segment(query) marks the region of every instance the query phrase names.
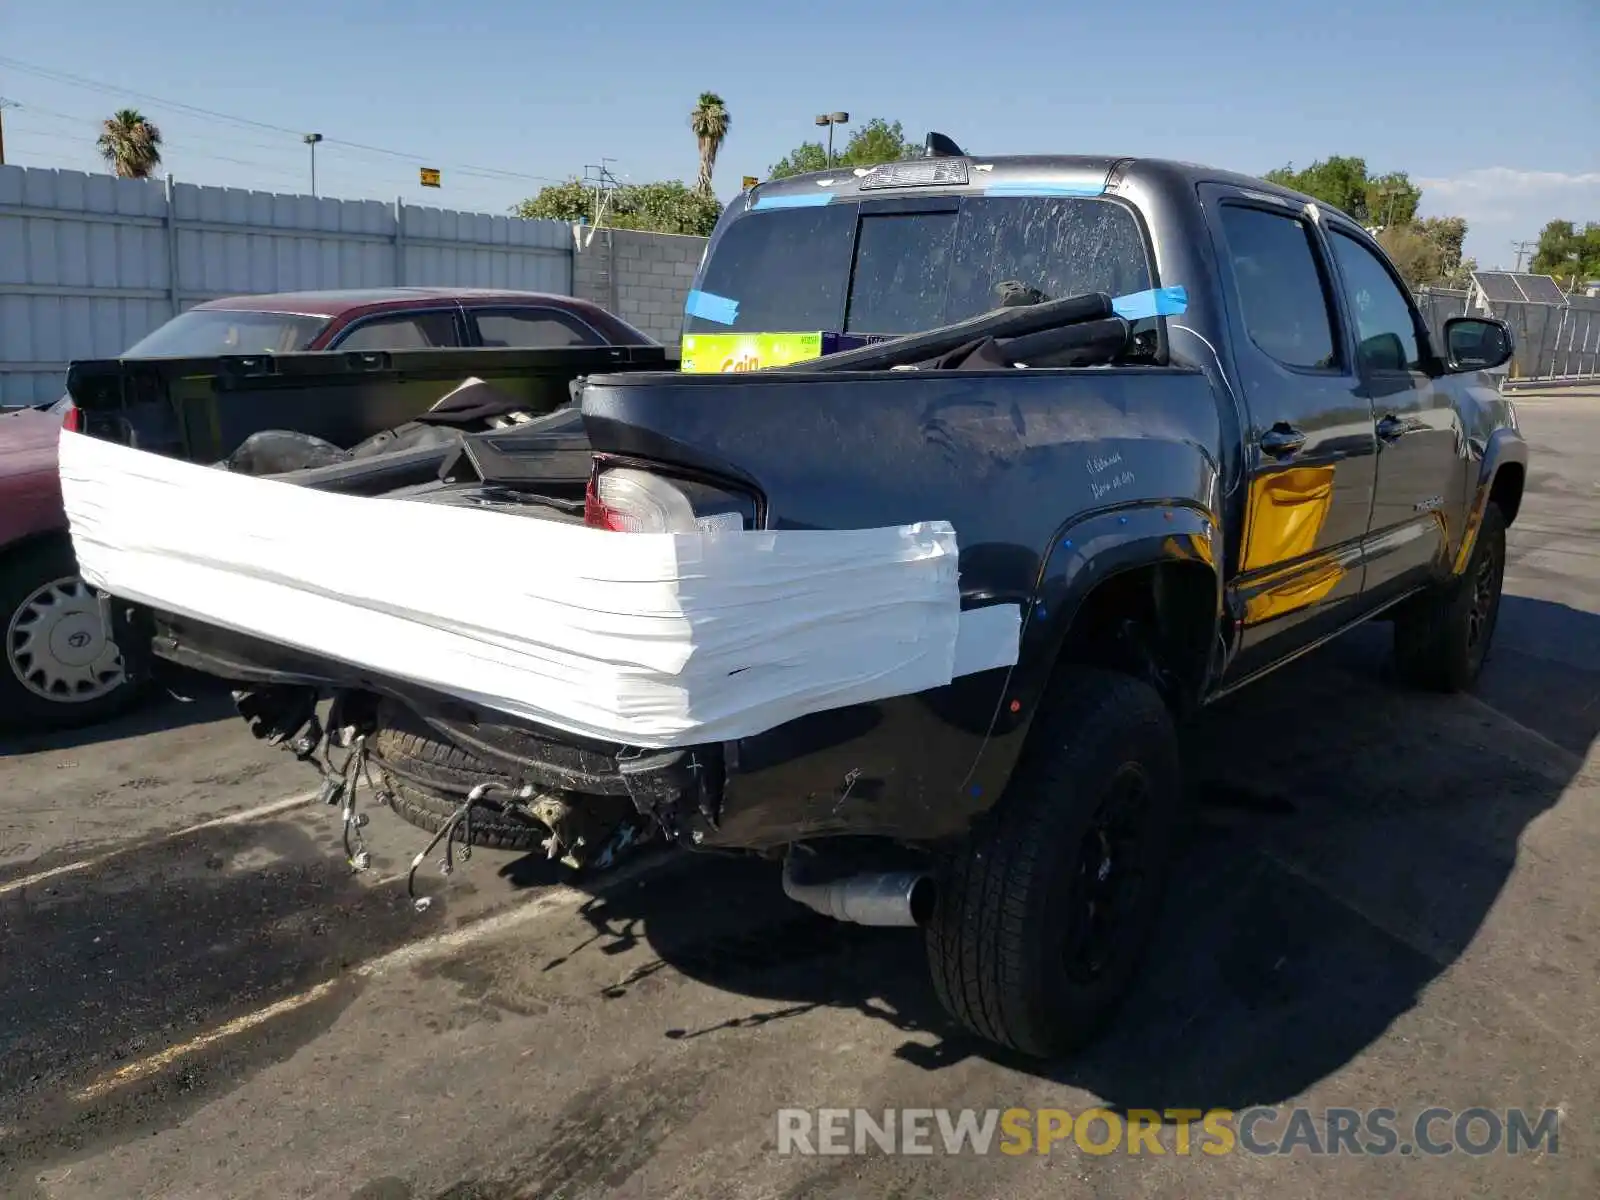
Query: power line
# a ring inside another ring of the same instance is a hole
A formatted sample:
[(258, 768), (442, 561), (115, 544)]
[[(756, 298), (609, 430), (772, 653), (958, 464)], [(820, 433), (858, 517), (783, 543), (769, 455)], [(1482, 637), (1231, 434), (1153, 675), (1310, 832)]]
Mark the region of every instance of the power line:
[[(230, 147), (263, 149), (272, 152), (292, 152), (298, 156), (299, 146), (285, 142), (274, 142), (241, 140), (232, 134), (196, 133), (185, 131), (181, 137), (184, 142), (196, 141), (225, 144)], [(41, 107), (32, 103), (16, 102), (15, 107), (24, 115), (72, 125), (87, 130), (97, 130), (102, 123), (101, 119)]]
[[(0, 65), (45, 79), (111, 96), (132, 98), (199, 118), (239, 125), (292, 136), (298, 140), (304, 136), (304, 131), (166, 99), (152, 94), (116, 87), (64, 72), (38, 66), (0, 55)], [(554, 178), (468, 164), (442, 164), (446, 170), (467, 176), (510, 181), (519, 180), (541, 183), (563, 182)], [(428, 156), (328, 136), (324, 139), (323, 146), (339, 145), (352, 150), (385, 156), (425, 165), (434, 165), (437, 161)]]
[[(92, 174), (101, 164), (87, 146), (80, 146), (79, 154), (57, 153), (26, 148), (11, 157), (13, 165), (72, 170)], [(173, 156), (180, 163), (190, 160), (223, 162), (254, 169), (263, 181), (298, 184), (303, 174), (293, 166), (243, 159), (217, 154), (186, 151)], [(479, 211), (488, 211), (504, 206), (505, 193), (496, 189), (492, 181), (473, 181), (453, 186), (452, 193), (467, 201), (489, 206)], [(12, 126), (13, 141), (20, 142), (37, 139), (52, 146), (70, 146), (76, 140), (61, 134), (22, 129), (19, 137)], [(346, 195), (331, 198), (357, 200), (371, 198), (363, 195)]]
[[(185, 130), (182, 135), (168, 142), (167, 151), (173, 158), (224, 162), (257, 168), (271, 173), (273, 178), (299, 180), (301, 176), (299, 159), (301, 154), (300, 138), (293, 144), (240, 139), (230, 134), (198, 134)], [(61, 124), (88, 129), (98, 128), (101, 119), (41, 107), (31, 103), (13, 103), (17, 111), (31, 118), (41, 118)], [(229, 149), (252, 148), (278, 154), (292, 155), (295, 161), (270, 163), (243, 159), (211, 151), (197, 151), (189, 148), (191, 143), (220, 145)], [(454, 183), (451, 191), (482, 195), (483, 190), (475, 184), (502, 184), (508, 182), (497, 177), (467, 176), (467, 184)], [(80, 139), (52, 130), (33, 130), (26, 126), (20, 126), (27, 134), (71, 143)]]
[[(265, 163), (258, 160), (245, 159), (207, 152), (183, 150), (175, 153), (177, 157), (208, 161), (216, 161), (263, 170), (283, 178), (298, 178), (298, 173), (284, 164)], [(13, 124), (13, 141), (24, 141), (33, 139), (62, 144), (77, 145), (83, 153), (85, 158), (99, 158), (98, 154), (92, 153), (92, 146), (70, 136), (55, 132), (37, 130)]]

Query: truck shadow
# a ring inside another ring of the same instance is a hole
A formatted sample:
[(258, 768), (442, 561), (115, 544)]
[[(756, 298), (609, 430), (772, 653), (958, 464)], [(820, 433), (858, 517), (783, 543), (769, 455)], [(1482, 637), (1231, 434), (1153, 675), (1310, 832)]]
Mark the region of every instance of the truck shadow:
[[(646, 941), (656, 958), (602, 994), (619, 997), (644, 976), (668, 968), (721, 989), (772, 1003), (736, 1020), (663, 1032), (678, 1041), (779, 1021), (819, 1008), (855, 1009), (916, 1035), (897, 1050), (899, 1056), (934, 1071), (975, 1057), (1087, 1089), (1114, 1107), (1237, 1108), (1289, 1099), (1342, 1068), (1382, 1035), (1471, 944), (1516, 864), (1519, 838), (1530, 822), (1559, 800), (1600, 728), (1600, 618), (1562, 605), (1507, 596), (1502, 619), (1504, 641), (1486, 670), (1478, 698), (1409, 694), (1387, 678), (1388, 627), (1375, 626), (1290, 666), (1208, 712), (1189, 733), (1189, 762), (1199, 805), (1168, 894), (1165, 923), (1132, 997), (1104, 1037), (1072, 1059), (1041, 1068), (960, 1034), (935, 1003), (917, 935), (836, 925), (786, 901), (769, 862), (712, 859), (591, 901), (584, 911), (603, 952), (620, 952)], [(1564, 664), (1540, 656), (1541, 646), (1560, 646)]]

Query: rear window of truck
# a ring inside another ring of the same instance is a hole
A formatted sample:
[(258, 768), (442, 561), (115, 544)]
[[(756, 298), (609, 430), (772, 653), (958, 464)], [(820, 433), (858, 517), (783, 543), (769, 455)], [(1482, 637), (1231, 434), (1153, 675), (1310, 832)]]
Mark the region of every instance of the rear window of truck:
[(1153, 287), (1144, 238), (1133, 213), (1114, 201), (1079, 197), (965, 197), (931, 211), (863, 211), (857, 203), (840, 203), (748, 213), (727, 225), (711, 248), (698, 290), (738, 302), (731, 325), (696, 316), (688, 317), (685, 332), (829, 330), (873, 334), (899, 334), (935, 328), (998, 308), (1007, 285), (1021, 285), (1047, 300), (1098, 291), (1117, 297)]

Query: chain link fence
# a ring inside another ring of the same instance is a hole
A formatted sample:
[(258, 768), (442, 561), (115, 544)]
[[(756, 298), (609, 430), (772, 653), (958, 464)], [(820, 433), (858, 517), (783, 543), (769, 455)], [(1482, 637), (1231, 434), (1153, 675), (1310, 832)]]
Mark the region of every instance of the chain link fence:
[(1562, 293), (1550, 277), (1487, 272), (1476, 275), (1470, 289), (1423, 288), (1414, 296), (1436, 347), (1443, 347), (1443, 325), (1449, 318), (1470, 315), (1492, 316), (1506, 322), (1513, 332), (1516, 350), (1504, 373), (1503, 386), (1600, 381), (1600, 297)]
[(1425, 287), (1415, 294), (1415, 300), (1421, 314), (1428, 326), (1432, 343), (1437, 353), (1443, 351), (1443, 327), (1446, 319), (1468, 315), (1471, 293), (1467, 290)]

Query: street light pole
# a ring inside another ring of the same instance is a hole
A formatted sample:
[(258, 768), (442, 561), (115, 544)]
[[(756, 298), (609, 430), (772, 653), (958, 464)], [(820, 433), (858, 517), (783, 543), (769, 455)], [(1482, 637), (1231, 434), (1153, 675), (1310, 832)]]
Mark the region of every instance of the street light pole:
[(850, 115), (846, 112), (835, 112), (827, 114), (820, 114), (815, 117), (815, 125), (828, 127), (827, 154), (827, 166), (830, 170), (833, 165), (833, 134), (835, 126), (848, 123)]
[(311, 194), (314, 199), (317, 195), (316, 184), (315, 151), (316, 144), (323, 140), (323, 135), (319, 133), (309, 133), (303, 136), (303, 140), (310, 148)]
[(0, 165), (5, 165), (3, 113), (5, 109), (18, 106), (15, 102), (0, 96)]

